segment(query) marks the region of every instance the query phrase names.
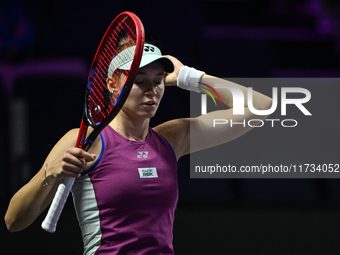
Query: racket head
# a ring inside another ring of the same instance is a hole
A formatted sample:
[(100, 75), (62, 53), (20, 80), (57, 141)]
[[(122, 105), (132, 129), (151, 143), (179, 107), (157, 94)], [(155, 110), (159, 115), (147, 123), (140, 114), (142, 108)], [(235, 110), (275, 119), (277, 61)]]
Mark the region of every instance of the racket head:
[[(86, 91), (83, 119), (84, 124), (89, 125), (94, 129), (87, 140), (92, 143), (95, 137), (97, 137), (103, 128), (110, 123), (113, 118), (118, 114), (128, 96), (131, 89), (140, 64), (143, 52), (145, 36), (142, 22), (136, 15), (130, 12), (123, 12), (114, 19), (107, 30), (99, 46), (93, 61), (88, 78), (88, 83)], [(84, 143), (84, 138), (78, 141), (76, 146), (83, 147), (87, 142)], [(119, 66), (125, 64), (125, 68), (127, 62), (131, 63), (128, 69), (124, 68), (125, 70), (119, 69)]]
[[(134, 14), (130, 12), (123, 12), (114, 19), (107, 30), (98, 48), (92, 64), (88, 79), (83, 117), (80, 128), (76, 146), (88, 150), (103, 128), (116, 116), (123, 105), (131, 89), (141, 61), (144, 45), (144, 30), (143, 25), (139, 18)], [(75, 178), (65, 178), (58, 189), (42, 226), (46, 230), (51, 233), (55, 232), (58, 220), (72, 186)], [(131, 63), (129, 68), (123, 71), (118, 68), (115, 70), (110, 69), (110, 64), (112, 63), (119, 67), (122, 63), (118, 60), (117, 56), (121, 56), (122, 61), (126, 64), (127, 58)], [(108, 75), (115, 85), (112, 93), (108, 84)], [(90, 124), (94, 129), (86, 140), (87, 129)], [(129, 54), (119, 54), (125, 50), (133, 47), (133, 51), (124, 51)]]

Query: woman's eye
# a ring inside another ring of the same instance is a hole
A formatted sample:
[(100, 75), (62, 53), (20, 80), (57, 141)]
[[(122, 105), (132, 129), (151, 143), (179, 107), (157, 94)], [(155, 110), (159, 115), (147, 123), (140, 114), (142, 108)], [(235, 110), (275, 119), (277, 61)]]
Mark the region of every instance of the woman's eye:
[(135, 82), (135, 84), (140, 86), (146, 84), (153, 84), (158, 86), (159, 85), (162, 83), (162, 79), (159, 79), (151, 81), (145, 80), (135, 80), (134, 84)]
[(160, 85), (162, 82), (162, 80), (158, 80), (154, 81), (155, 84)]

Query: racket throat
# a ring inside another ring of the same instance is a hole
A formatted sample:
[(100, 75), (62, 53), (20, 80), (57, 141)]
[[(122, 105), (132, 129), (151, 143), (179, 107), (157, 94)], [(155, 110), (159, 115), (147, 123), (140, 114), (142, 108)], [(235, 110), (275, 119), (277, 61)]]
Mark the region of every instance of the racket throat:
[(80, 129), (80, 133), (79, 131), (77, 140), (76, 144), (76, 147), (82, 148), (86, 139), (87, 131), (89, 124), (85, 124), (83, 120), (81, 122)]

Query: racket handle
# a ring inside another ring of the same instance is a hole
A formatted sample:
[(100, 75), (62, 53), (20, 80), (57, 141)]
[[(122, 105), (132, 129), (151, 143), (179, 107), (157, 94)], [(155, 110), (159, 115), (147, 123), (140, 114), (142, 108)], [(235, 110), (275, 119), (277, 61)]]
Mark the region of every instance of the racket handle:
[(61, 182), (59, 186), (52, 202), (48, 212), (43, 222), (42, 223), (41, 227), (48, 232), (53, 233), (56, 231), (56, 226), (62, 211), (67, 199), (72, 187), (75, 180), (75, 178), (68, 177), (70, 178), (65, 178), (62, 183)]

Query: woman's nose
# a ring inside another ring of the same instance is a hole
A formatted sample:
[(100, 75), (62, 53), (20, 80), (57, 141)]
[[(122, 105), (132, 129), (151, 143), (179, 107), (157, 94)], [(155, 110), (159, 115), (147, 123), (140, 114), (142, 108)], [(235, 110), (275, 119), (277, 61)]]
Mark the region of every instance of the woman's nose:
[(149, 85), (148, 85), (146, 90), (145, 92), (146, 94), (155, 95), (157, 94), (157, 87), (152, 84), (151, 84)]

